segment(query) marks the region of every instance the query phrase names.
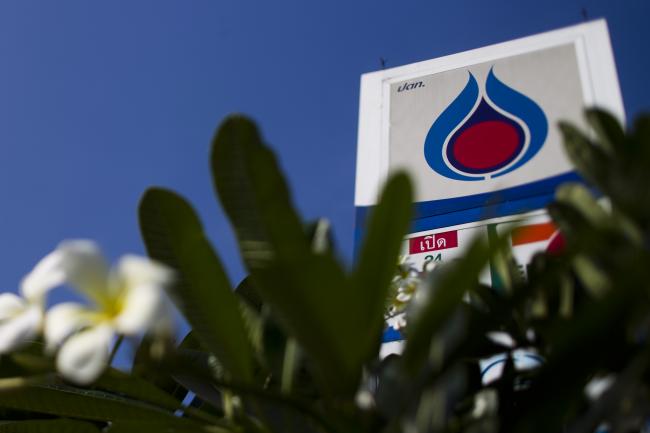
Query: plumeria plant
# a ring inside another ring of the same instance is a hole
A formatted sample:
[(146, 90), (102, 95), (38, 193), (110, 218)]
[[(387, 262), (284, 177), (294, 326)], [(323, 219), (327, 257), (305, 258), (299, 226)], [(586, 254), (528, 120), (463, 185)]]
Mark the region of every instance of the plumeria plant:
[[(89, 240), (72, 240), (63, 242), (52, 252), (42, 259), (23, 280), (20, 287), (22, 298), (12, 293), (3, 293), (0, 297), (0, 339), (3, 353), (9, 353), (18, 349), (40, 336), (44, 342), (44, 352), (49, 355), (56, 355), (56, 368), (64, 379), (80, 385), (87, 385), (97, 380), (109, 363), (111, 347), (115, 350), (123, 337), (137, 336), (146, 332), (159, 338), (169, 339), (173, 331), (171, 311), (166, 301), (165, 289), (173, 282), (173, 270), (148, 258), (131, 255), (124, 256), (114, 268), (110, 269), (97, 245)], [(45, 311), (46, 297), (49, 292), (64, 285), (70, 285), (88, 299), (88, 304), (65, 302), (57, 304)]]
[[(274, 156), (250, 120), (237, 116), (224, 121), (213, 140), (210, 163), (216, 193), (233, 226), (249, 276), (233, 287), (192, 206), (181, 195), (160, 187), (144, 192), (137, 214), (149, 258), (125, 256), (111, 270), (92, 241), (66, 241), (45, 257), (21, 283), (20, 294), (0, 294), (0, 432), (341, 432), (618, 432), (643, 431), (650, 412), (650, 273), (650, 117), (641, 117), (627, 134), (617, 121), (603, 111), (589, 110), (586, 116), (593, 130), (588, 134), (562, 124), (567, 153), (588, 184), (563, 185), (548, 209), (567, 241), (564, 250), (553, 255), (538, 254), (523, 279), (511, 260), (507, 237), (488, 244), (476, 239), (463, 259), (417, 271), (398, 257), (411, 215), (411, 186), (406, 174), (395, 174), (387, 182), (369, 220), (353, 266), (345, 266), (336, 255), (326, 221), (303, 222), (292, 203), (289, 191)], [(393, 321), (407, 338), (402, 353), (381, 357), (381, 339), (386, 320)], [(110, 356), (123, 337), (139, 341), (129, 372), (113, 369)], [(63, 285), (79, 291), (89, 302), (48, 305), (46, 296)], [(177, 344), (171, 338), (173, 327), (167, 294), (193, 330)], [(480, 285), (478, 275), (489, 262), (499, 274), (499, 288)], [(481, 375), (481, 364), (498, 356), (502, 367), (488, 382)], [(517, 357), (521, 350), (536, 354), (537, 364), (520, 369)]]

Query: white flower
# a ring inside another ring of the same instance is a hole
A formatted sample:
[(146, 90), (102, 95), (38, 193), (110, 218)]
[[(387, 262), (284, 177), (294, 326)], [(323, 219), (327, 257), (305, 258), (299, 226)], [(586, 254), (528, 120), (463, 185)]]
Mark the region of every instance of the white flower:
[(610, 389), (612, 385), (616, 382), (616, 376), (612, 374), (608, 374), (610, 375), (598, 376), (593, 378), (585, 387), (585, 394), (591, 402), (598, 400), (604, 393)]
[(49, 289), (63, 282), (62, 273), (50, 272), (55, 264), (53, 258), (43, 260), (22, 280), (20, 290), (22, 297), (12, 293), (0, 293), (0, 354), (8, 353), (16, 349), (34, 337), (41, 331), (43, 320), (43, 314), (46, 294)]
[(486, 337), (494, 343), (501, 346), (511, 349), (515, 347), (516, 343), (514, 339), (510, 335), (505, 332), (497, 331), (493, 331), (486, 333)]
[(35, 336), (40, 330), (42, 322), (42, 307), (37, 304), (33, 304), (13, 293), (2, 293), (0, 296), (0, 354), (8, 353), (17, 348), (27, 341)]
[(79, 384), (89, 384), (99, 376), (109, 361), (109, 346), (116, 334), (127, 336), (136, 335), (152, 328), (171, 328), (171, 317), (164, 293), (164, 287), (172, 281), (173, 275), (169, 269), (146, 258), (130, 255), (122, 257), (115, 268), (110, 270), (95, 242), (83, 240), (61, 242), (58, 248), (42, 260), (43, 266), (47, 271), (37, 275), (43, 281), (58, 285), (68, 284), (88, 297), (94, 305), (90, 307), (76, 303), (68, 302), (56, 305), (47, 312), (45, 319), (45, 333), (46, 351), (53, 352), (58, 349), (56, 364), (60, 373), (69, 380)]

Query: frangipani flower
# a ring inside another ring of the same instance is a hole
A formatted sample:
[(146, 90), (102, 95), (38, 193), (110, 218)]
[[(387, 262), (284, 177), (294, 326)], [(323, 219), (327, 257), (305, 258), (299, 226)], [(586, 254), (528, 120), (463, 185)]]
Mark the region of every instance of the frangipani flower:
[(133, 336), (154, 328), (170, 330), (171, 320), (169, 308), (164, 295), (164, 287), (171, 283), (173, 276), (171, 270), (146, 258), (132, 255), (122, 257), (115, 268), (110, 269), (96, 244), (85, 240), (64, 241), (58, 248), (43, 259), (42, 263), (47, 263), (47, 271), (40, 274), (41, 278), (60, 284), (68, 284), (86, 296), (93, 303), (91, 307), (71, 302), (62, 303), (54, 306), (47, 313), (45, 319), (45, 333), (46, 351), (53, 352), (58, 349), (56, 363), (58, 371), (66, 378), (79, 384), (88, 384), (95, 380), (105, 368), (109, 360), (109, 345), (116, 335)]
[(36, 336), (42, 329), (45, 302), (45, 295), (50, 288), (60, 284), (63, 280), (63, 274), (49, 271), (53, 264), (51, 259), (43, 260), (23, 279), (20, 289), (22, 297), (12, 293), (0, 293), (0, 354), (9, 353)]
[(35, 336), (41, 329), (43, 313), (41, 304), (31, 303), (17, 295), (13, 293), (2, 293), (0, 296), (0, 354), (8, 353), (17, 348), (24, 343)]

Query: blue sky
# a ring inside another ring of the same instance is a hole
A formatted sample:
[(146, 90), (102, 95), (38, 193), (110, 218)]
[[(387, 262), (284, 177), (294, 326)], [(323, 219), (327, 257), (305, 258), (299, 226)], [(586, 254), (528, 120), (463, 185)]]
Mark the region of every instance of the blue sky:
[(71, 1), (3, 0), (0, 4), (0, 197), (3, 204), (0, 216), (0, 288), (14, 291), (23, 275), (62, 239), (83, 237), (97, 240), (112, 259), (128, 252), (143, 252), (137, 224), (137, 200), (149, 185), (170, 187), (192, 200), (235, 283), (244, 276), (230, 227), (214, 199), (208, 167), (209, 141), (218, 122), (231, 112), (247, 113), (258, 121), (266, 139), (277, 152), (291, 184), (297, 206), (308, 219), (323, 215), (332, 221), (342, 255), (349, 260), (352, 248), (354, 175), (360, 74), (380, 68), (380, 57), (393, 67), (582, 22), (584, 9), (589, 17), (608, 19), (626, 111), (629, 118), (650, 107), (650, 92), (647, 82), (650, 3), (646, 0), (515, 1), (374, 1), (352, 2), (324, 1), (233, 1), (229, 0)]

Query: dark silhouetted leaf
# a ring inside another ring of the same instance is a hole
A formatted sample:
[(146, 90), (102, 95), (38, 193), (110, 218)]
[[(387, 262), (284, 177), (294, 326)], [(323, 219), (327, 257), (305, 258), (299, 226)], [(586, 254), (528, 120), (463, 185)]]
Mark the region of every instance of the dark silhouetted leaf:
[(33, 420), (5, 422), (0, 421), (0, 433), (50, 433), (54, 432), (59, 433), (98, 433), (102, 430), (91, 423), (82, 421), (65, 419), (56, 419), (54, 420)]
[(611, 114), (601, 109), (595, 108), (586, 110), (585, 112), (587, 120), (596, 133), (599, 143), (610, 153), (615, 153), (620, 150), (616, 148), (625, 144), (625, 134), (618, 120)]
[(487, 265), (491, 251), (485, 241), (479, 238), (469, 247), (463, 260), (445, 264), (433, 272), (427, 288), (420, 298), (416, 298), (413, 307), (414, 311), (409, 317), (410, 322), (408, 339), (404, 354), (404, 365), (411, 374), (417, 374), (429, 356), (433, 337), (452, 316), (456, 312), (464, 294), (478, 285), (479, 272)]
[(371, 213), (366, 236), (362, 244), (353, 276), (353, 289), (347, 297), (349, 303), (357, 307), (356, 316), (358, 324), (365, 324), (366, 336), (357, 342), (361, 360), (366, 361), (376, 356), (381, 331), (383, 327), (383, 320), (388, 288), (393, 276), (404, 235), (406, 233), (411, 215), (412, 194), (410, 181), (405, 174), (396, 174), (389, 180), (377, 205)]
[[(379, 296), (385, 292), (389, 270), (373, 269), (377, 276), (368, 275), (367, 267), (396, 260), (396, 239), (402, 237), (408, 215), (403, 206), (410, 201), (410, 189), (407, 181), (399, 176), (388, 189), (388, 200), (383, 207), (387, 209), (375, 225), (375, 230), (391, 230), (383, 233), (389, 244), (380, 246), (385, 250), (386, 257), (384, 262), (368, 252), (358, 278), (362, 286), (356, 287), (345, 275), (342, 268), (329, 250), (314, 248), (291, 202), (289, 191), (273, 154), (262, 142), (254, 125), (243, 117), (231, 117), (222, 124), (213, 142), (212, 165), (216, 191), (236, 231), (243, 257), (251, 273), (252, 281), (261, 296), (271, 307), (284, 328), (296, 339), (318, 366), (318, 371), (323, 374), (321, 384), (330, 391), (352, 393), (356, 388), (363, 360), (367, 358), (369, 345), (375, 346), (381, 318), (379, 303), (384, 301), (367, 295), (374, 289)], [(371, 242), (375, 248), (379, 242), (376, 234)]]
[(219, 358), (230, 374), (238, 380), (251, 381), (253, 360), (252, 350), (247, 339), (243, 321), (239, 313), (239, 307), (221, 263), (206, 237), (200, 222), (190, 205), (176, 193), (162, 189), (152, 188), (145, 193), (141, 201), (139, 211), (141, 232), (148, 252), (151, 257), (168, 265), (178, 272), (179, 282), (174, 286), (172, 295), (194, 330), (198, 339)]
[(0, 392), (0, 406), (61, 416), (103, 421), (116, 420), (166, 420), (172, 424), (177, 420), (171, 412), (160, 409), (152, 405), (136, 400), (105, 392), (78, 388), (61, 384), (39, 385), (23, 387)]

